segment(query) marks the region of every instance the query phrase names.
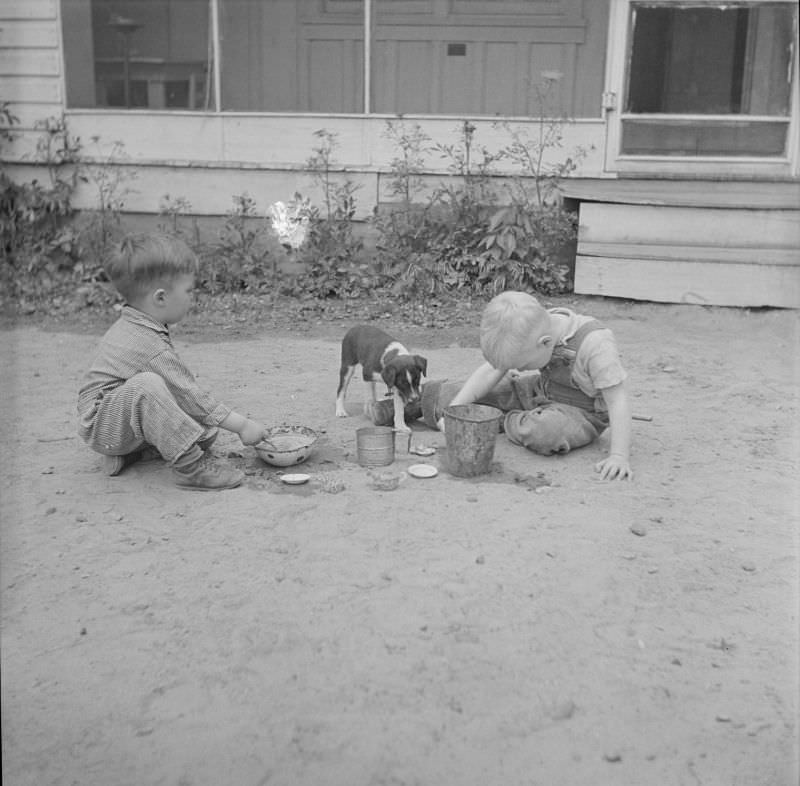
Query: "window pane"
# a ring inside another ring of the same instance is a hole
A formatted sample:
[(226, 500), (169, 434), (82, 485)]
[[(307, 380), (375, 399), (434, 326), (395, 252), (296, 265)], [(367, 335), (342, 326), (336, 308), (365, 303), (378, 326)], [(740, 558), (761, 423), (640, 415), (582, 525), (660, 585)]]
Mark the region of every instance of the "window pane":
[(213, 108), (209, 63), (209, 0), (61, 0), (67, 84), (67, 102), (69, 107), (145, 107), (157, 109), (194, 109)]
[(271, 0), (264, 2), (249, 0), (220, 0), (220, 12), (222, 104), (224, 110), (238, 111), (354, 113), (363, 111), (363, 3), (350, 0)]
[(794, 6), (790, 4), (696, 6), (680, 7), (641, 3), (633, 5), (633, 28), (629, 86), (626, 108), (627, 113), (767, 115), (787, 117), (789, 113), (791, 60), (794, 23)]
[[(543, 71), (562, 75), (552, 90), (553, 112), (574, 117), (598, 117), (603, 74), (597, 63), (602, 57), (603, 35), (589, 42), (588, 30), (606, 30), (608, 3), (576, 0), (373, 0), (370, 109), (377, 113), (504, 115), (538, 116), (533, 87), (541, 82)], [(364, 1), (358, 0), (219, 0), (221, 17), (222, 109), (234, 111), (355, 113), (364, 112)]]
[(742, 122), (727, 121), (673, 121), (648, 119), (636, 120), (623, 120), (623, 153), (631, 155), (714, 156), (780, 156), (784, 155), (787, 130), (787, 122), (746, 121)]

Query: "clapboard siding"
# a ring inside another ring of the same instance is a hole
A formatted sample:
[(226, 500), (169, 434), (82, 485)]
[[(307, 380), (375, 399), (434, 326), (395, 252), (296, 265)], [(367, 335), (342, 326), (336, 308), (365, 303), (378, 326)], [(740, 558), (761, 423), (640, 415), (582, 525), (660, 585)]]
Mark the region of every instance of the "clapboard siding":
[[(269, 205), (279, 200), (287, 201), (299, 190), (315, 204), (322, 205), (325, 197), (309, 175), (292, 170), (256, 169), (244, 167), (212, 168), (196, 168), (159, 165), (119, 165), (117, 171), (120, 177), (118, 195), (124, 197), (126, 213), (157, 214), (163, 198), (168, 196), (173, 200), (180, 198), (187, 200), (191, 206), (190, 213), (200, 216), (220, 216), (233, 209), (235, 196), (247, 194), (254, 200), (257, 213), (266, 217)], [(366, 220), (371, 214), (377, 187), (375, 173), (349, 173), (349, 178), (363, 198), (357, 202), (356, 220)], [(97, 183), (90, 178), (87, 182), (78, 182), (71, 204), (78, 210), (91, 210), (97, 208)], [(19, 163), (6, 168), (15, 181), (23, 182), (47, 176), (35, 165)], [(64, 169), (61, 175), (68, 176), (69, 170)]]
[(58, 0), (4, 0), (0, 5), (0, 19), (7, 20), (31, 20), (44, 19), (55, 20), (57, 16), (57, 4)]
[(694, 303), (729, 306), (766, 306), (800, 308), (800, 204), (795, 209), (757, 210), (746, 207), (734, 208), (682, 207), (600, 203), (585, 203), (581, 206), (575, 274), (575, 292), (661, 302)]
[(61, 72), (59, 54), (56, 49), (28, 48), (30, 49), (6, 49), (0, 50), (0, 74), (10, 74), (16, 76), (38, 76), (59, 77)]
[[(3, 20), (0, 30), (0, 47), (5, 49), (12, 48), (38, 48), (53, 49), (58, 46), (58, 37), (55, 25), (51, 22), (44, 22), (21, 20)], [(0, 8), (0, 18), (4, 9)]]
[(800, 248), (800, 224), (798, 220), (798, 210), (758, 210), (727, 208), (699, 208), (588, 203), (581, 206), (580, 217), (580, 242), (613, 242), (635, 248), (642, 244), (662, 244), (667, 249), (662, 255), (669, 256), (669, 250), (678, 242), (681, 246), (720, 247), (748, 246), (756, 249), (761, 247)]
[[(42, 119), (52, 115), (60, 115), (62, 111), (61, 98), (61, 86), (58, 79), (27, 76), (10, 76), (0, 74), (0, 100), (10, 102), (14, 104), (34, 104), (45, 105), (41, 108), (48, 110), (42, 114)], [(16, 106), (11, 106), (12, 113), (16, 110)]]
[(735, 180), (709, 179), (663, 179), (642, 178), (600, 179), (583, 177), (567, 180), (562, 185), (563, 196), (585, 202), (600, 202), (637, 205), (653, 205), (677, 207), (701, 207), (769, 209), (800, 209), (800, 181), (753, 178)]
[(15, 126), (15, 156), (29, 156), (35, 147), (37, 133), (34, 128), (38, 120), (60, 115), (63, 111), (60, 41), (56, 0), (1, 0), (0, 5), (0, 101), (11, 103), (10, 112), (20, 120)]
[[(92, 146), (93, 154), (109, 155), (116, 140), (121, 142), (127, 155), (133, 160), (145, 163), (182, 163), (187, 166), (238, 166), (292, 168), (299, 171), (321, 141), (314, 133), (322, 129), (336, 135), (335, 160), (338, 166), (351, 170), (374, 170), (388, 174), (391, 161), (399, 152), (385, 134), (387, 121), (399, 121), (394, 117), (226, 114), (218, 115), (189, 112), (155, 112), (150, 110), (104, 111), (76, 110), (67, 113), (67, 121), (72, 132), (84, 140), (98, 137), (97, 145)], [(545, 164), (553, 163), (567, 151), (580, 146), (587, 146), (604, 131), (601, 121), (583, 121), (564, 127), (563, 149), (549, 151)], [(404, 119), (410, 126), (418, 123), (434, 144), (455, 144), (464, 122), (456, 117), (446, 118), (412, 117)], [(510, 142), (509, 134), (490, 120), (473, 120), (476, 143), (495, 151)], [(581, 162), (580, 173), (595, 174), (602, 166), (602, 153), (595, 148)], [(434, 152), (425, 160), (430, 172), (446, 173), (448, 161)], [(507, 173), (517, 171), (513, 165), (498, 162), (497, 171)], [(11, 148), (6, 156), (15, 161), (16, 150)]]
[(722, 306), (800, 308), (800, 267), (784, 265), (775, 266), (700, 262), (693, 260), (588, 257), (579, 254), (576, 261), (575, 292), (579, 293), (669, 303), (683, 303)]

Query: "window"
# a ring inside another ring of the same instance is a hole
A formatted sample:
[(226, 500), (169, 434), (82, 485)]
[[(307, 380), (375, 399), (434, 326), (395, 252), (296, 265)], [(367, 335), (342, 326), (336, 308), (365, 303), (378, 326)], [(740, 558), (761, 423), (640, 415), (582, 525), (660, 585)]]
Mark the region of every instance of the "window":
[(93, 107), (175, 109), (214, 109), (211, 90), (209, 47), (209, 0), (62, 0), (62, 20), (67, 82), (67, 102), (70, 107)]
[(729, 3), (716, 5), (695, 3), (636, 3), (631, 4), (631, 29), (627, 88), (623, 107), (621, 152), (625, 155), (696, 156), (748, 156), (765, 157), (785, 155), (790, 114), (793, 43), (796, 29), (796, 7), (794, 3)]
[[(546, 71), (563, 73), (557, 104), (566, 117), (600, 117), (601, 62), (608, 17), (608, 0), (328, 0), (61, 0), (68, 106), (172, 110), (301, 113), (396, 113), (537, 116), (532, 87)], [(586, 48), (588, 28), (595, 30), (596, 39)]]

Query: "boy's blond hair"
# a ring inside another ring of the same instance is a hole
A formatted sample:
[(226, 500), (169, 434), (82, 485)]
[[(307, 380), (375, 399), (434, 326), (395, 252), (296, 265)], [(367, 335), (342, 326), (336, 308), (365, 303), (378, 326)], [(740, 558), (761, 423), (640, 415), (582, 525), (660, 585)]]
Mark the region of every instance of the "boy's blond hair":
[(493, 298), (484, 309), (480, 327), (480, 344), (484, 357), (494, 368), (507, 370), (517, 368), (520, 362), (520, 355), (537, 342), (549, 329), (549, 314), (531, 294), (518, 291), (506, 291)]
[(170, 286), (179, 276), (197, 273), (198, 263), (196, 255), (183, 240), (175, 236), (163, 234), (131, 234), (124, 238), (114, 252), (105, 268), (105, 272), (119, 293), (128, 301), (133, 301), (148, 293), (155, 285), (162, 284)]

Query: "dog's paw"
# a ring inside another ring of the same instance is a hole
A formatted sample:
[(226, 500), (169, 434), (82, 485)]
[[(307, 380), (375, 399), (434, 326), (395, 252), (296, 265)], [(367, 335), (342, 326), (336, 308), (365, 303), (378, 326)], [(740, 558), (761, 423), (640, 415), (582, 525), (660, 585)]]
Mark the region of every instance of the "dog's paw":
[(402, 433), (407, 435), (412, 433), (412, 429), (405, 424), (401, 426), (394, 425), (394, 430), (399, 433)]
[(336, 412), (336, 417), (348, 417), (348, 413), (343, 409), (337, 407)]

